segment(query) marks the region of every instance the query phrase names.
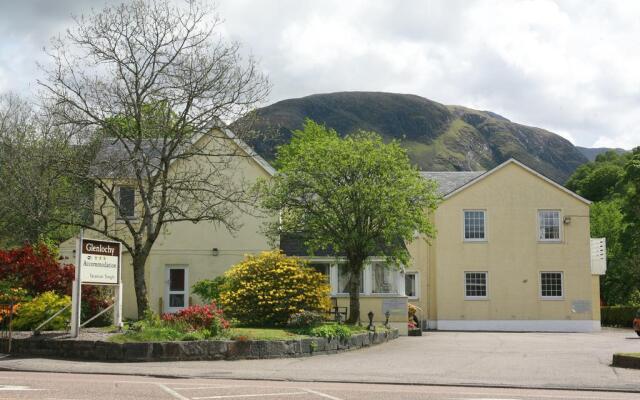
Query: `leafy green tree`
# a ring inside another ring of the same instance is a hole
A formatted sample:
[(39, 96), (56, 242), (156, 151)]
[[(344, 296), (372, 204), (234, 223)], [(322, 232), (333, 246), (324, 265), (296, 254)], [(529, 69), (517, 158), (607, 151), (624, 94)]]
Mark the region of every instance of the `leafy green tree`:
[(263, 196), (263, 205), (267, 210), (282, 211), (280, 220), (269, 227), (268, 231), (275, 236), (282, 233), (298, 234), (305, 239), (305, 244), (311, 252), (323, 249), (346, 255), (349, 274), (348, 291), (350, 296), (349, 323), (356, 323), (360, 316), (359, 292), (361, 271), (367, 258), (372, 255), (384, 255), (392, 262), (406, 263), (410, 257), (403, 242), (414, 240), (416, 232), (432, 239), (435, 232), (429, 217), (438, 204), (435, 183), (424, 179), (410, 163), (405, 150), (397, 142), (385, 143), (377, 133), (361, 131), (342, 138), (333, 130), (307, 119), (303, 130), (295, 131), (290, 143), (279, 148), (276, 163), (280, 171), (270, 182), (262, 182), (260, 189)]
[(26, 241), (34, 244), (41, 240), (56, 244), (73, 235), (73, 229), (59, 221), (73, 215), (81, 215), (79, 208), (82, 199), (90, 195), (87, 189), (65, 172), (65, 161), (79, 157), (83, 152), (83, 146), (71, 146), (68, 133), (63, 127), (57, 126), (48, 110), (34, 106), (16, 95), (8, 94), (0, 97), (0, 246), (10, 246), (19, 245)]
[(640, 146), (634, 149), (631, 157), (625, 166), (623, 181), (627, 186), (622, 207), (624, 215), (625, 228), (623, 238), (626, 250), (631, 252), (635, 255), (640, 255)]
[(566, 184), (567, 188), (594, 202), (610, 199), (623, 190), (622, 180), (624, 175), (624, 166), (628, 158), (626, 154), (619, 154), (614, 151), (609, 151), (597, 156), (596, 161), (585, 164), (579, 167), (569, 179)]
[(632, 301), (632, 296), (640, 287), (640, 215), (640, 148), (631, 152), (620, 154), (614, 151), (609, 151), (597, 156), (595, 161), (584, 165), (577, 169), (567, 182), (567, 187), (594, 202), (591, 208), (591, 237), (605, 237), (607, 241), (607, 273), (601, 280), (601, 295), (606, 304), (626, 304)]

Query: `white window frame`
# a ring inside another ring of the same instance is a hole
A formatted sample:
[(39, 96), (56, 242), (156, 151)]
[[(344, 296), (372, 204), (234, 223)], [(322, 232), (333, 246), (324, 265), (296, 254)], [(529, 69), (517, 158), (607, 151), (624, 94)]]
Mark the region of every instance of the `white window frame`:
[[(414, 275), (415, 285), (415, 296), (406, 296), (411, 300), (418, 300), (420, 297), (420, 272), (418, 271), (405, 271), (403, 279), (405, 279), (406, 275)], [(405, 284), (405, 296), (406, 294), (406, 282)]]
[(322, 264), (327, 266), (327, 270), (328, 274), (327, 277), (329, 281), (330, 284), (331, 282), (331, 268), (333, 263), (325, 260), (312, 259), (308, 259), (307, 261), (309, 265), (308, 266), (309, 268), (314, 269), (314, 271), (318, 272), (320, 271), (315, 270), (311, 264)]
[[(465, 300), (489, 300), (489, 276), (488, 271), (473, 271), (469, 270), (463, 272), (463, 292)], [(473, 274), (471, 273), (478, 274), (485, 274), (485, 290), (486, 296), (471, 296), (467, 295), (466, 286), (467, 286), (467, 282), (466, 278), (467, 274)]]
[[(116, 212), (117, 220), (123, 221), (126, 220), (134, 220), (137, 218), (136, 211), (136, 191), (134, 186), (130, 185), (118, 185), (117, 188), (117, 194), (116, 192), (117, 197)], [(129, 216), (130, 215), (122, 216), (120, 210), (121, 210), (120, 205), (120, 192), (122, 188), (127, 188), (133, 190), (133, 214)]]
[[(174, 313), (183, 309), (189, 307), (189, 266), (186, 264), (167, 264), (165, 267), (165, 282), (164, 293), (163, 312), (168, 313)], [(170, 269), (184, 269), (184, 291), (170, 291)], [(170, 294), (184, 294), (184, 307), (170, 307)]]
[[(462, 216), (462, 237), (464, 242), (484, 242), (488, 241), (487, 218), (487, 211), (484, 209), (463, 209)], [(483, 212), (483, 220), (484, 238), (466, 238), (466, 212)]]
[[(563, 221), (562, 210), (558, 209), (538, 209), (536, 215), (536, 226), (537, 230), (536, 234), (538, 242), (545, 243), (561, 243), (563, 239)], [(558, 229), (559, 237), (556, 239), (546, 239), (540, 236), (542, 232), (541, 229), (541, 221), (540, 214), (543, 212), (558, 212), (559, 231)]]
[[(539, 293), (539, 299), (547, 301), (553, 301), (564, 300), (565, 295), (564, 272), (555, 270), (549, 271), (539, 271), (539, 279), (538, 283)], [(549, 273), (560, 274), (561, 296), (543, 296), (542, 287), (542, 274)]]
[[(336, 277), (332, 281), (332, 287), (335, 282), (335, 295), (340, 296), (349, 296), (349, 292), (341, 292), (339, 285), (339, 264), (345, 264), (344, 260), (332, 263), (331, 270), (334, 271), (332, 275)], [(362, 271), (361, 288), (360, 295), (365, 295), (371, 291), (369, 287), (370, 283), (367, 278), (368, 272), (368, 265), (365, 265)]]
[[(387, 260), (381, 256), (366, 260), (363, 271), (362, 289), (360, 293), (360, 297), (399, 297), (404, 295), (404, 276), (402, 273), (402, 267), (390, 269), (396, 282), (396, 293), (373, 293), (372, 262), (384, 262)], [(349, 293), (339, 292), (339, 270), (338, 265), (347, 262), (344, 258), (335, 259), (335, 258), (330, 261), (326, 261), (331, 263), (330, 273), (331, 293), (331, 297), (348, 297)], [(309, 258), (308, 261), (318, 263), (326, 260), (318, 258)]]
[[(390, 292), (375, 292), (374, 289), (375, 285), (374, 284), (374, 274), (373, 263), (381, 263), (386, 264), (386, 261), (382, 260), (375, 260), (369, 262), (367, 266), (371, 281), (371, 295), (378, 296), (386, 296), (399, 295), (400, 290), (397, 277), (397, 272), (398, 272), (395, 268), (383, 267), (389, 272), (390, 276), (390, 280), (395, 280), (394, 284), (396, 293)], [(365, 274), (367, 274), (367, 270), (365, 270)]]

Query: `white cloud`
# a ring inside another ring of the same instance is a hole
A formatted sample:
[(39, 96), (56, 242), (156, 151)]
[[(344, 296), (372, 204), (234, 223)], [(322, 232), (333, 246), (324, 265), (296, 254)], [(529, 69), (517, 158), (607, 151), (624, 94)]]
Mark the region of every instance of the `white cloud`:
[[(458, 104), (494, 111), (516, 122), (542, 127), (562, 135), (576, 144), (586, 146), (603, 145), (629, 148), (640, 145), (640, 114), (636, 111), (640, 106), (640, 2), (633, 0), (586, 2), (579, 0), (478, 0), (404, 1), (366, 0), (340, 1), (283, 0), (277, 1), (220, 0), (219, 12), (226, 21), (222, 29), (228, 37), (241, 41), (260, 61), (274, 85), (271, 101), (317, 93), (348, 90), (393, 91), (416, 94), (448, 104)], [(0, 22), (0, 59), (11, 61), (0, 64), (0, 91), (10, 89), (25, 90), (37, 73), (33, 65), (48, 37), (59, 31), (70, 22), (67, 14), (81, 11), (86, 5), (82, 1), (62, 0), (53, 8), (44, 0), (40, 7), (23, 6), (20, 2), (4, 7)], [(97, 6), (104, 0), (94, 0)]]

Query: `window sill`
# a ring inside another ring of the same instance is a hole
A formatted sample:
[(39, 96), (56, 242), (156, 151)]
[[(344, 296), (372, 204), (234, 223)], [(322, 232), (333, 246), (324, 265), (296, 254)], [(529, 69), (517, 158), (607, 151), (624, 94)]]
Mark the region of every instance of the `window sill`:
[(490, 299), (487, 297), (466, 297), (465, 295), (464, 300), (467, 301), (486, 301)]
[(136, 222), (138, 221), (138, 217), (133, 217), (123, 218), (119, 217), (117, 218), (116, 219), (116, 223), (124, 223), (127, 221), (132, 222)]
[(563, 301), (565, 300), (564, 297), (540, 297), (540, 300), (543, 301)]
[(486, 243), (489, 241), (486, 239), (463, 239), (463, 243)]
[(538, 243), (541, 244), (562, 244), (565, 243), (561, 240), (550, 240), (538, 239)]

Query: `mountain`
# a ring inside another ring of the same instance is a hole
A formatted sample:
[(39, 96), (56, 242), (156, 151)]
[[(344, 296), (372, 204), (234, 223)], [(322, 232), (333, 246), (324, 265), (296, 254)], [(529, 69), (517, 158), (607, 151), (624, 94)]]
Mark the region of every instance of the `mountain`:
[(596, 157), (600, 154), (604, 153), (611, 150), (615, 151), (620, 154), (624, 153), (628, 151), (620, 148), (589, 148), (578, 146), (575, 147), (590, 161), (594, 161)]
[(416, 95), (374, 92), (337, 92), (281, 101), (257, 110), (257, 120), (253, 122), (253, 129), (268, 134), (269, 140), (255, 140), (250, 144), (266, 159), (273, 160), (277, 146), (290, 140), (292, 130), (300, 129), (306, 117), (320, 122), (344, 135), (360, 129), (377, 131), (387, 140), (396, 139), (406, 148), (411, 160), (422, 170), (442, 171), (453, 170), (487, 170), (513, 157), (558, 182), (564, 182), (578, 166), (589, 160), (567, 140), (558, 135), (543, 129), (518, 124), (492, 112), (475, 110), (459, 106), (447, 106)]

